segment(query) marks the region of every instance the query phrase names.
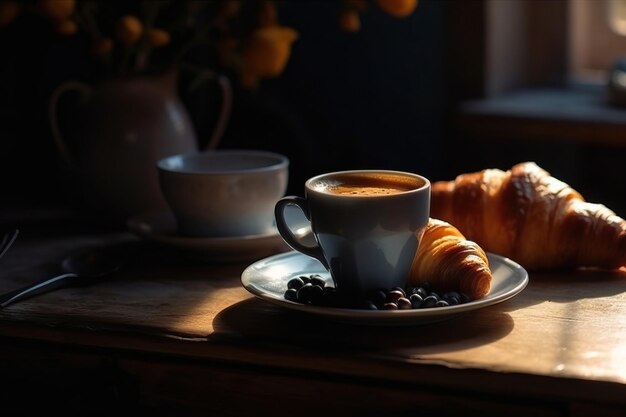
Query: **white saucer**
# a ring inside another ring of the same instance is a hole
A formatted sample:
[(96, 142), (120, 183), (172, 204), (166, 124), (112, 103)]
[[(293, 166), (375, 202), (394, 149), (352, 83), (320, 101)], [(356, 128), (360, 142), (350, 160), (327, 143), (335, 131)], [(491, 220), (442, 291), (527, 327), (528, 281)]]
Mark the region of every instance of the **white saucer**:
[[(267, 234), (231, 237), (189, 237), (178, 234), (176, 221), (171, 211), (155, 211), (140, 214), (128, 220), (127, 225), (132, 232), (145, 239), (182, 250), (185, 254), (197, 260), (211, 262), (224, 262), (247, 261), (264, 257), (291, 249), (286, 245), (276, 229)], [(305, 229), (302, 233), (306, 233)]]
[(376, 311), (325, 307), (301, 304), (284, 299), (283, 295), (291, 278), (302, 275), (320, 274), (330, 286), (333, 282), (329, 274), (319, 261), (295, 251), (291, 251), (260, 260), (247, 267), (242, 274), (241, 281), (244, 287), (250, 292), (261, 299), (282, 307), (325, 317), (336, 321), (364, 325), (378, 325), (395, 326), (424, 324), (449, 319), (459, 314), (485, 307), (507, 300), (522, 291), (528, 283), (528, 274), (525, 269), (510, 259), (488, 253), (488, 257), (493, 277), (491, 290), (488, 295), (481, 299), (458, 305), (443, 307), (410, 310)]

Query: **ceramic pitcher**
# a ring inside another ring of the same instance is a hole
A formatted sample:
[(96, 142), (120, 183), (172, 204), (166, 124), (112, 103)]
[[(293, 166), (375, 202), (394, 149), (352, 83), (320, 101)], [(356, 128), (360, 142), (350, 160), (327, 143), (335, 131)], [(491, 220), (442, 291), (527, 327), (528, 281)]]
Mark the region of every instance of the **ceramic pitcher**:
[[(193, 152), (199, 150), (195, 132), (188, 112), (179, 98), (176, 89), (177, 73), (171, 72), (157, 76), (140, 76), (103, 82), (95, 88), (81, 82), (71, 81), (60, 85), (52, 94), (49, 106), (49, 117), (54, 140), (60, 154), (70, 167), (78, 182), (77, 192), (88, 209), (110, 219), (124, 220), (133, 214), (166, 207), (158, 182), (156, 163), (159, 159), (175, 154)], [(83, 99), (84, 104), (76, 114), (79, 118), (74, 125), (81, 125), (80, 134), (72, 141), (66, 141), (61, 131), (57, 117), (58, 102), (62, 95), (71, 91), (79, 93)], [(215, 148), (218, 144), (228, 119), (231, 105), (230, 85), (225, 77), (219, 76), (215, 77), (222, 90), (222, 104), (215, 128), (206, 148)]]

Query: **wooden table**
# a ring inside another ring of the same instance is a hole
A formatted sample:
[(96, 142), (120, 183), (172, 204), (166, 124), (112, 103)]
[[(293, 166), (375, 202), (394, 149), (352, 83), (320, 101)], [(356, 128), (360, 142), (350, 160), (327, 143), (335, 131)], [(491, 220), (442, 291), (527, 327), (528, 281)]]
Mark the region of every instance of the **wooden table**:
[[(368, 327), (336, 323), (278, 308), (252, 296), (240, 285), (240, 274), (249, 262), (238, 264), (197, 264), (169, 249), (142, 243), (134, 262), (111, 279), (88, 287), (64, 289), (0, 309), (0, 374), (5, 388), (0, 389), (4, 415), (29, 415), (31, 411), (63, 411), (65, 415), (114, 415), (149, 412), (154, 415), (265, 415), (280, 416), (339, 415), (348, 416), (391, 415), (557, 416), (626, 415), (626, 272), (584, 271), (554, 274), (531, 274), (529, 286), (515, 298), (441, 323), (407, 327)], [(94, 234), (74, 230), (64, 233), (21, 234), (15, 245), (0, 262), (0, 291), (4, 292), (55, 272), (61, 257), (76, 250), (105, 243), (135, 241), (133, 236), (124, 232)]]

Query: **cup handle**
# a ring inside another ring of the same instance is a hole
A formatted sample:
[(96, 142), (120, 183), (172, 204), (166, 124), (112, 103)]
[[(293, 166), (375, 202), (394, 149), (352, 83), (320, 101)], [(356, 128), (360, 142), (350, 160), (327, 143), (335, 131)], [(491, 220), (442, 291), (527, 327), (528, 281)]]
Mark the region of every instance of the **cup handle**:
[(329, 269), (328, 264), (323, 255), (321, 248), (317, 243), (312, 246), (305, 245), (295, 235), (285, 220), (284, 211), (289, 206), (296, 206), (303, 212), (306, 218), (310, 221), (310, 217), (306, 200), (304, 198), (295, 196), (287, 196), (279, 199), (275, 206), (275, 214), (276, 226), (280, 234), (287, 244), (294, 249), (306, 255), (313, 257), (322, 263), (326, 269)]
[(83, 82), (75, 81), (69, 81), (60, 85), (53, 91), (48, 104), (48, 117), (50, 124), (53, 139), (58, 150), (61, 156), (69, 166), (73, 165), (73, 158), (59, 128), (57, 114), (57, 107), (60, 97), (67, 92), (73, 90), (81, 93), (84, 99), (92, 94), (92, 88)]

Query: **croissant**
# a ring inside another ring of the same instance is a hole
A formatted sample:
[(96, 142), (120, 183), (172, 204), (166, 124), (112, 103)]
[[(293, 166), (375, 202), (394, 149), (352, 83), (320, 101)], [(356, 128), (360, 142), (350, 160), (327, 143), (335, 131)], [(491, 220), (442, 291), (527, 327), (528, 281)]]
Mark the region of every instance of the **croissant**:
[(478, 172), (459, 175), (454, 181), (434, 183), (432, 187), (431, 204), (431, 215), (449, 222), (457, 227), (467, 238), (476, 242), (485, 250), (511, 258), (530, 270), (548, 270), (583, 267), (595, 267), (611, 269), (626, 265), (626, 221), (603, 205), (586, 202), (580, 194), (565, 183), (557, 179), (533, 162), (524, 162), (516, 165), (506, 172), (498, 169), (488, 169)]
[(413, 261), (407, 284), (411, 286), (417, 286), (421, 282), (428, 282), (437, 290), (442, 292), (457, 291), (465, 294), (471, 299), (481, 298), (488, 294), (491, 286), (492, 277), (486, 254), (478, 244), (465, 238), (457, 228), (446, 222), (431, 218), (426, 227), (418, 249)]

